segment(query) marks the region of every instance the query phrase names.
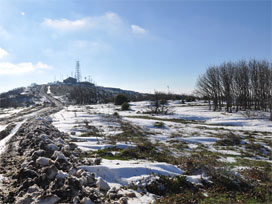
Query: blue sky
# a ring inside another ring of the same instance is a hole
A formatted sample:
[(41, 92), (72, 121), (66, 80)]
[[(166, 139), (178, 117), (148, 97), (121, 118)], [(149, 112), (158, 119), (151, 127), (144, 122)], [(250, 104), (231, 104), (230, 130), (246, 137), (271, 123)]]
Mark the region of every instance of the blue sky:
[(271, 1), (173, 1), (140, 0), (120, 1), (115, 0), (111, 1), (101, 0), (97, 1), (87, 0), (0, 0), (0, 92), (6, 91), (12, 88), (28, 85), (35, 82), (40, 84), (62, 79), (74, 72), (76, 61), (80, 61), (82, 76), (90, 76), (97, 85), (116, 87), (143, 92), (151, 93), (155, 90), (167, 91), (167, 85), (171, 91), (177, 93), (190, 93), (193, 89), (198, 76), (203, 73), (208, 66), (230, 60), (234, 61), (242, 59), (261, 59), (272, 60), (272, 48)]

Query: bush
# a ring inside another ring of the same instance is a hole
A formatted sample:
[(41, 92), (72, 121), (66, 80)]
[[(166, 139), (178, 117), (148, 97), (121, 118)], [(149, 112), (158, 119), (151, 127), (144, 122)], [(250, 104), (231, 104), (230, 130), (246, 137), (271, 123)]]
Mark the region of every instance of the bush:
[(113, 115), (113, 116), (118, 117), (119, 117), (119, 116), (118, 112), (114, 112)]
[(154, 194), (162, 196), (172, 194), (176, 194), (184, 192), (185, 189), (192, 190), (190, 191), (195, 192), (197, 191), (196, 187), (195, 187), (188, 181), (187, 180), (185, 176), (179, 176), (173, 177), (169, 176), (159, 175), (157, 179), (147, 185), (147, 191)]
[(121, 109), (122, 111), (129, 110), (130, 106), (129, 103), (125, 102), (121, 105)]
[(155, 127), (160, 128), (164, 128), (165, 126), (166, 125), (162, 122), (155, 122), (154, 125)]
[(121, 105), (126, 102), (128, 102), (128, 98), (124, 95), (121, 94), (117, 95), (114, 99), (114, 104), (117, 105)]
[(170, 106), (169, 107), (166, 100), (154, 100), (156, 101), (151, 101), (150, 105), (148, 107), (149, 111), (148, 111), (144, 113), (159, 114), (169, 114), (174, 113), (170, 111), (172, 110)]
[(225, 136), (220, 140), (219, 140), (215, 143), (220, 146), (228, 146), (239, 145), (241, 142), (241, 137), (232, 133), (229, 133), (231, 134)]

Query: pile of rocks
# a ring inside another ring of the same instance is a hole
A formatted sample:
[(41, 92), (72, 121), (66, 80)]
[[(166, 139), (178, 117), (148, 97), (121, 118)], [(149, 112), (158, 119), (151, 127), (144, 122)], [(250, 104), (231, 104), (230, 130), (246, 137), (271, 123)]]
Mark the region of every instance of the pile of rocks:
[(2, 199), (4, 203), (14, 203), (21, 204), (38, 203), (43, 204), (66, 203), (82, 204), (103, 203), (115, 203), (126, 204), (128, 199), (114, 188), (110, 189), (109, 185), (101, 178), (96, 178), (95, 174), (79, 168), (82, 165), (94, 165), (95, 162), (91, 159), (82, 159), (83, 152), (74, 144), (65, 141), (65, 135), (52, 126), (50, 121), (41, 118), (38, 120), (32, 120), (23, 126), (18, 132), (16, 136), (16, 140), (18, 145), (17, 150), (18, 158), (21, 158), (19, 169), (13, 172), (10, 179), (12, 181), (9, 188), (9, 195)]

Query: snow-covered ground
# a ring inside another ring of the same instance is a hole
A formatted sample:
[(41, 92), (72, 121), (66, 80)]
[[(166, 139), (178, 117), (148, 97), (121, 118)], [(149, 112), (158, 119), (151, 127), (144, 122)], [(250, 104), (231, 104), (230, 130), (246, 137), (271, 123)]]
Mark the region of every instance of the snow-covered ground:
[[(53, 123), (59, 130), (68, 134), (72, 142), (76, 143), (83, 151), (95, 151), (107, 148), (123, 149), (130, 148), (135, 148), (140, 141), (134, 138), (130, 138), (131, 140), (124, 139), (124, 135), (129, 138), (130, 134), (137, 134), (137, 131), (143, 135), (141, 139), (146, 139), (152, 142), (159, 149), (169, 148), (174, 156), (184, 155), (190, 155), (191, 152), (208, 151), (213, 154), (219, 154), (218, 161), (228, 164), (235, 164), (237, 161), (236, 157), (250, 158), (245, 152), (253, 153), (252, 159), (271, 162), (271, 157), (272, 147), (270, 146), (272, 138), (272, 122), (268, 120), (268, 113), (255, 112), (249, 113), (242, 112), (234, 113), (227, 113), (223, 111), (218, 112), (210, 111), (207, 104), (200, 102), (186, 104), (182, 104), (178, 101), (170, 101), (169, 105), (174, 113), (170, 115), (159, 115), (145, 114), (150, 104), (148, 101), (130, 103), (130, 111), (120, 111), (120, 107), (110, 104), (102, 104), (83, 106), (70, 106), (57, 113), (52, 115)], [(136, 182), (151, 175), (182, 175), (185, 171), (174, 165), (146, 160), (116, 160), (102, 159), (102, 164), (94, 166), (82, 166), (82, 168), (94, 172), (108, 182), (112, 186), (121, 186)], [(229, 135), (234, 135), (241, 140), (239, 144), (235, 145), (235, 149), (232, 145), (225, 146), (219, 143)], [(187, 180), (193, 183), (199, 183), (203, 175), (188, 175)], [(130, 203), (148, 203), (153, 199), (153, 195), (148, 195), (146, 201), (142, 201), (140, 197)], [(251, 148), (249, 144), (253, 145), (258, 144), (262, 144), (263, 149), (259, 152), (246, 148)]]
[[(173, 114), (161, 116), (154, 116), (156, 117), (166, 119), (178, 119), (193, 120), (202, 122), (206, 125), (216, 125), (219, 127), (221, 126), (228, 129), (235, 130), (267, 131), (272, 132), (272, 123), (268, 120), (269, 116), (269, 113), (259, 112), (255, 112), (253, 111), (246, 114), (252, 115), (252, 117), (246, 117), (245, 111), (241, 111), (232, 113), (228, 113), (224, 111), (212, 111), (208, 109), (208, 106), (203, 103), (195, 103), (181, 104), (176, 101), (172, 101), (168, 103), (172, 108)], [(128, 111), (119, 113), (119, 114), (124, 116), (133, 115), (143, 115), (136, 112), (140, 113), (148, 109), (150, 102), (148, 101), (143, 102), (139, 102), (131, 103), (131, 107), (132, 111)], [(110, 113), (113, 111), (111, 106), (103, 106), (101, 107), (97, 107), (98, 109), (103, 108), (103, 113)], [(110, 110), (104, 110), (107, 109), (112, 109)]]
[(13, 115), (17, 114), (28, 109), (29, 108), (23, 107), (19, 107), (21, 108), (12, 108), (0, 109), (0, 119), (12, 116)]
[(4, 138), (5, 139), (0, 140), (0, 154), (2, 154), (2, 151), (3, 153), (6, 147), (6, 144), (16, 133), (23, 123), (25, 123), (27, 119), (26, 119), (22, 121), (17, 123), (15, 127), (16, 128), (13, 128), (9, 135)]
[(95, 172), (97, 176), (100, 176), (110, 184), (110, 186), (115, 186), (120, 187), (123, 185), (127, 185), (132, 182), (136, 182), (141, 180), (144, 178), (149, 177), (153, 174), (160, 175), (179, 175), (183, 174), (183, 171), (173, 165), (165, 163), (152, 162), (144, 160), (131, 160), (127, 161), (119, 160), (111, 160), (103, 159), (101, 164), (96, 166), (82, 166), (81, 168), (85, 169), (91, 172)]
[(94, 114), (90, 114), (86, 108), (87, 107), (70, 106), (53, 115), (52, 117), (54, 121), (54, 125), (60, 130), (64, 132), (69, 132), (69, 133), (73, 132), (77, 135), (79, 135), (87, 131), (87, 129), (86, 125), (89, 126), (95, 127), (99, 133), (108, 134), (116, 134), (120, 132), (119, 129), (120, 125), (114, 121), (109, 118), (104, 117), (104, 115), (100, 113)]

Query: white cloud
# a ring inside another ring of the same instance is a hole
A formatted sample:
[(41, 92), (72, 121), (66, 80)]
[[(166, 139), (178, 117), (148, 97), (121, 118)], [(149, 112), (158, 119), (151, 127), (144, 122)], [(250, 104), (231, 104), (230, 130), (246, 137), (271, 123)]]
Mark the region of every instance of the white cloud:
[(82, 29), (86, 28), (93, 29), (102, 29), (119, 26), (123, 24), (123, 21), (118, 14), (112, 12), (108, 12), (100, 16), (91, 16), (75, 20), (70, 20), (65, 18), (61, 19), (50, 19), (48, 18), (43, 20), (42, 25), (43, 25), (57, 31), (73, 31)]
[(102, 30), (111, 33), (122, 33), (127, 32), (137, 34), (146, 34), (147, 32), (145, 29), (137, 25), (130, 25), (116, 13), (112, 12), (107, 12), (100, 16), (89, 16), (87, 17), (74, 20), (70, 20), (65, 18), (59, 19), (48, 19), (50, 18), (45, 19), (42, 23), (42, 25), (51, 29), (55, 31), (65, 32), (72, 31), (76, 31), (84, 29), (97, 30)]
[(36, 69), (42, 70), (51, 69), (52, 69), (52, 66), (50, 66), (41, 62), (38, 62), (36, 65)]
[(72, 21), (71, 21), (67, 19), (51, 20), (53, 19), (45, 19), (42, 24), (53, 29), (63, 31), (68, 31), (80, 29), (85, 27), (88, 26), (89, 22), (88, 24), (87, 19), (83, 19)]
[(137, 25), (131, 25), (131, 27), (132, 33), (137, 34), (146, 34), (147, 32), (145, 29)]
[(106, 24), (108, 26), (118, 27), (126, 25), (125, 24), (125, 23), (121, 17), (117, 14), (113, 12), (108, 12), (106, 13), (100, 17), (96, 18), (97, 24), (100, 25), (104, 25)]
[(5, 50), (1, 48), (0, 49), (0, 59), (1, 59), (8, 55), (8, 52)]
[(32, 72), (36, 71), (40, 71), (48, 69), (51, 69), (52, 67), (48, 65), (41, 62), (36, 63), (38, 64), (33, 64), (30, 62), (26, 62), (15, 64), (8, 62), (2, 62), (4, 63), (0, 63), (0, 75), (7, 75), (20, 74)]

